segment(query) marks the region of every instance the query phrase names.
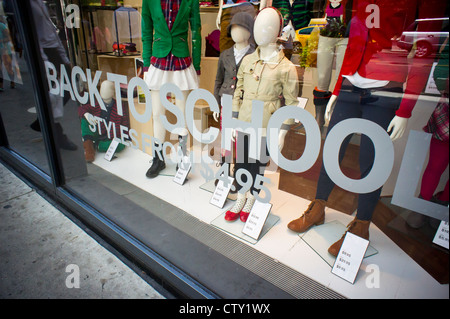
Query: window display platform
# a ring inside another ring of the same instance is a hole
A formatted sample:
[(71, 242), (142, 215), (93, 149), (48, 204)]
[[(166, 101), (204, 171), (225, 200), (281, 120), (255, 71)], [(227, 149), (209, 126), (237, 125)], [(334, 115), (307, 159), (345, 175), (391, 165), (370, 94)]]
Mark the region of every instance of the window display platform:
[[(248, 246), (248, 250), (258, 256), (266, 256), (260, 262), (240, 260), (240, 257), (235, 258), (236, 252), (227, 250), (226, 246), (218, 252), (230, 258), (266, 280), (288, 292), (295, 284), (292, 277), (283, 276), (286, 267), (313, 280), (322, 285), (348, 298), (449, 298), (448, 285), (439, 283), (377, 227), (372, 223), (370, 227), (370, 245), (378, 252), (364, 259), (354, 285), (331, 273), (330, 262), (325, 261), (302, 237), (307, 235), (294, 233), (287, 228), (287, 224), (292, 220), (299, 217), (308, 206), (309, 201), (278, 189), (279, 173), (268, 171), (265, 176), (272, 181), (268, 186), (272, 196), (271, 202), (273, 206), (270, 213), (272, 217), (279, 220), (253, 244), (239, 237), (224, 231), (227, 235), (236, 239)], [(162, 175), (150, 180), (144, 175), (150, 166), (151, 156), (140, 151), (128, 147), (109, 163), (100, 152), (97, 156), (94, 165), (177, 207), (200, 221), (218, 229), (213, 223), (234, 203), (228, 199), (222, 209), (210, 204), (212, 193), (201, 187), (206, 183), (201, 173), (202, 167), (198, 164), (193, 165), (187, 181), (182, 185), (176, 184), (171, 175)], [(349, 215), (327, 207), (325, 225), (336, 222), (346, 225), (354, 218)], [(267, 259), (279, 266), (280, 270), (278, 278), (267, 275), (273, 272), (265, 270)], [(211, 168), (216, 172), (217, 166), (212, 163)], [(238, 220), (233, 222), (237, 224), (245, 225)], [(127, 194), (124, 188), (120, 193)], [(106, 187), (115, 187), (106, 183)]]

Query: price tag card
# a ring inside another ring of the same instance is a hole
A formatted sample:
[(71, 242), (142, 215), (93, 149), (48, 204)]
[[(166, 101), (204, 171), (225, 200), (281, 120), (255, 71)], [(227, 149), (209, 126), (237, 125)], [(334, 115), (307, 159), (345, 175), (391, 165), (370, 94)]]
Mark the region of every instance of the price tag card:
[(178, 170), (175, 175), (173, 181), (178, 184), (183, 185), (190, 171), (191, 167), (191, 163), (187, 160), (183, 160), (180, 164)]
[(355, 280), (364, 256), (369, 244), (369, 241), (351, 233), (347, 232), (340, 250), (333, 266), (332, 271), (334, 274), (353, 284)]
[(449, 226), (448, 222), (442, 221), (441, 222), (436, 233), (432, 242), (443, 247), (447, 249), (449, 249)]
[(250, 213), (242, 231), (245, 234), (251, 237), (256, 240), (258, 240), (264, 225), (272, 207), (272, 203), (263, 203), (256, 200)]
[(114, 155), (119, 144), (119, 140), (117, 139), (113, 139), (111, 143), (104, 157), (107, 161), (111, 161)]
[(209, 203), (220, 208), (223, 208), (224, 204), (231, 189), (232, 183), (233, 185), (234, 178), (230, 177), (228, 177), (228, 181), (226, 184), (223, 179), (219, 179), (218, 183), (212, 197)]

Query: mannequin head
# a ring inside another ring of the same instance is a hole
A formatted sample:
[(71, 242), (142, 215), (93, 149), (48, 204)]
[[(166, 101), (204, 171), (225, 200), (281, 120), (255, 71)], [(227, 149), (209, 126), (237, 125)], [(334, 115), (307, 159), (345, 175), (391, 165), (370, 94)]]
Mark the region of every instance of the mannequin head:
[(282, 20), (281, 16), (277, 10), (271, 7), (267, 7), (260, 11), (255, 21), (254, 26), (254, 35), (255, 41), (258, 46), (266, 46), (270, 44), (275, 44), (280, 33), (282, 26)]
[(340, 4), (342, 0), (329, 0), (330, 3), (332, 7), (336, 7)]
[(103, 81), (100, 88), (100, 95), (103, 101), (107, 103), (110, 103), (112, 100), (114, 96), (115, 92), (114, 83), (106, 80), (107, 81)]
[(253, 17), (249, 13), (245, 12), (239, 12), (234, 14), (227, 29), (228, 33), (228, 36), (230, 36), (236, 44), (245, 43), (246, 46), (250, 40), (252, 36), (254, 21)]
[(249, 40), (251, 35), (250, 31), (245, 28), (245, 27), (238, 25), (232, 25), (231, 28), (231, 37), (236, 44), (244, 43), (247, 44)]

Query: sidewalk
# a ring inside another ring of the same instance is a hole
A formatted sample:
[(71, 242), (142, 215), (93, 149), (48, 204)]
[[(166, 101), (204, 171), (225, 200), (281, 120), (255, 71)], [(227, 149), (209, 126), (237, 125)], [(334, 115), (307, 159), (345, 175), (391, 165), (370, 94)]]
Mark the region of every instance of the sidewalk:
[(33, 299), (73, 299), (77, 298), (90, 299), (129, 299), (164, 299), (172, 297), (149, 278), (139, 275), (117, 257), (101, 245), (34, 190), (12, 173), (0, 162), (0, 298)]

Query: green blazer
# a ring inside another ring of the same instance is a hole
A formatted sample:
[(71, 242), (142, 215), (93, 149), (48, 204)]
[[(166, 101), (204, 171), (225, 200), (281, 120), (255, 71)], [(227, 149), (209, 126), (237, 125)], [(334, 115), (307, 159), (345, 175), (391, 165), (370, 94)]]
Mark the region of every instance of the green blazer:
[(160, 0), (143, 0), (142, 5), (142, 22), (143, 60), (146, 67), (150, 66), (150, 58), (153, 56), (160, 58), (166, 57), (170, 52), (177, 57), (185, 57), (190, 56), (190, 51), (188, 42), (189, 26), (190, 24), (192, 43), (192, 59), (194, 67), (198, 72), (200, 70), (201, 48), (201, 24), (198, 0), (182, 0), (176, 18), (170, 31), (168, 27), (161, 7)]

